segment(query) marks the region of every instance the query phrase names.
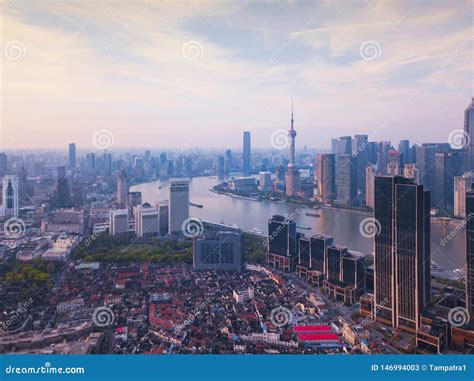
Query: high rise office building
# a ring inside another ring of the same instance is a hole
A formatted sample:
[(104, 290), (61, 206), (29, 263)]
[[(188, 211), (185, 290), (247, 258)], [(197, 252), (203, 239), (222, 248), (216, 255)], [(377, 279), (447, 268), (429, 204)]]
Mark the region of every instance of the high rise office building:
[(159, 202), (158, 202), (156, 206), (159, 213), (159, 233), (160, 235), (164, 235), (168, 234), (169, 230), (169, 204), (168, 200), (164, 200)]
[(336, 173), (336, 189), (337, 195), (334, 202), (343, 205), (352, 205), (356, 204), (357, 198), (357, 170), (355, 158), (351, 155), (341, 155), (337, 158)]
[(95, 154), (93, 153), (88, 153), (86, 156), (86, 169), (90, 171), (94, 171), (96, 168), (96, 161)]
[(75, 143), (70, 143), (69, 146), (69, 168), (71, 169), (75, 169), (77, 164), (76, 151), (76, 147)]
[(68, 180), (66, 177), (66, 172), (65, 167), (58, 167), (57, 190), (57, 203), (58, 207), (66, 207), (70, 205), (70, 189)]
[(374, 216), (377, 224), (375, 238), (375, 307), (376, 319), (396, 327), (400, 327), (413, 332), (420, 325), (420, 317), (430, 297), (430, 199), (429, 192), (421, 185), (414, 184), (413, 180), (397, 176), (381, 176), (375, 178), (375, 203)]
[(204, 270), (208, 271), (212, 270), (233, 271), (242, 269), (244, 258), (244, 237), (242, 233), (229, 231), (213, 231), (207, 232), (202, 236), (195, 237), (193, 241), (193, 270)]
[(128, 216), (128, 209), (118, 209), (110, 211), (109, 216), (109, 234), (113, 236), (119, 235), (123, 235), (129, 231)]
[(18, 176), (7, 175), (3, 177), (2, 185), (2, 204), (0, 210), (0, 216), (7, 216), (18, 217), (19, 213), (19, 185)]
[(287, 219), (283, 216), (279, 215), (274, 215), (268, 222), (268, 245), (267, 262), (269, 266), (279, 270), (288, 271), (294, 271), (296, 265), (298, 253), (298, 238), (296, 230), (296, 222)]
[(374, 208), (375, 202), (375, 172), (374, 168), (370, 165), (366, 167), (366, 191), (365, 195), (366, 197), (365, 202), (366, 206), (372, 209)]
[(110, 175), (112, 172), (112, 155), (109, 153), (104, 153), (103, 156), (103, 162), (102, 167), (103, 171), (106, 175)]
[(225, 152), (225, 171), (227, 174), (231, 171), (233, 167), (232, 160), (232, 151), (229, 149), (228, 148)]
[(377, 174), (382, 174), (382, 175), (386, 174), (387, 167), (389, 162), (390, 162), (389, 152), (391, 149), (391, 142), (387, 141), (383, 141), (378, 143), (377, 154), (377, 158), (376, 162), (377, 168)]
[(398, 148), (399, 154), (400, 152), (402, 165), (403, 166), (408, 163), (409, 163), (410, 158), (409, 157), (410, 149), (410, 145), (409, 140), (400, 140)]
[(331, 153), (335, 155), (335, 156), (337, 160), (337, 156), (341, 155), (352, 154), (352, 140), (351, 136), (344, 136), (339, 138), (335, 138), (331, 140)]
[(368, 135), (355, 135), (352, 144), (352, 154), (356, 161), (357, 191), (363, 201), (365, 196), (366, 178), (366, 168), (369, 162), (368, 139)]
[[(466, 226), (466, 307), (470, 315), (471, 319), (474, 317), (474, 218), (468, 218)], [(466, 194), (466, 215), (474, 215), (474, 191), (467, 191)]]
[[(450, 144), (440, 143), (425, 143), (420, 146), (416, 146), (416, 165), (418, 169), (419, 175), (419, 180), (420, 184), (424, 185), (426, 191), (427, 190), (434, 191), (435, 187), (436, 165), (436, 152), (447, 152), (451, 150)], [(433, 206), (435, 199), (434, 194), (432, 200)]]
[(122, 170), (120, 174), (117, 177), (117, 182), (116, 180), (117, 185), (116, 196), (116, 202), (121, 205), (125, 206), (127, 202), (127, 199), (129, 191), (129, 186), (128, 181), (127, 174), (125, 170)]
[(462, 152), (458, 151), (453, 151), (449, 152), (435, 152), (435, 174), (434, 187), (432, 191), (432, 205), (443, 208), (452, 208), (454, 199), (453, 195), (454, 189), (454, 180), (455, 176), (460, 176), (464, 171), (465, 158)]
[(250, 131), (244, 131), (243, 136), (243, 171), (245, 175), (249, 174), (251, 166), (251, 138)]
[(183, 223), (189, 218), (189, 179), (170, 179), (169, 198), (169, 234), (182, 234)]
[(159, 212), (156, 208), (152, 208), (150, 204), (146, 203), (145, 204), (136, 206), (134, 211), (135, 217), (135, 233), (137, 237), (145, 237), (154, 236), (159, 234)]
[(465, 146), (466, 152), (466, 171), (474, 171), (474, 98), (473, 96), (471, 102), (464, 112), (464, 130), (468, 143), (466, 147)]
[(317, 154), (317, 167), (316, 171), (317, 179), (317, 192), (316, 199), (320, 202), (326, 204), (331, 204), (333, 201), (336, 195), (335, 158), (335, 154)]
[(301, 188), (301, 182), (299, 170), (297, 166), (296, 167), (295, 141), (297, 133), (294, 128), (293, 106), (292, 104), (291, 117), (291, 126), (288, 135), (290, 139), (289, 161), (286, 176), (286, 196), (296, 196), (300, 192)]
[(454, 216), (464, 218), (467, 216), (466, 211), (466, 195), (468, 191), (470, 191), (474, 182), (474, 174), (471, 172), (467, 172), (462, 176), (458, 176), (454, 177)]

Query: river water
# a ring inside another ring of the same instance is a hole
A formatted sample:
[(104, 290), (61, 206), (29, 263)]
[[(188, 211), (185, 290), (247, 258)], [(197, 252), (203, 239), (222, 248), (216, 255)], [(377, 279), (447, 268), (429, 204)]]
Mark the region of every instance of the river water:
[[(361, 221), (368, 216), (358, 212), (327, 208), (316, 210), (302, 206), (268, 201), (261, 202), (224, 195), (220, 195), (210, 191), (212, 187), (220, 182), (216, 177), (198, 177), (192, 179), (190, 183), (190, 202), (198, 204), (202, 204), (204, 208), (190, 207), (190, 216), (213, 222), (237, 225), (245, 231), (249, 232), (257, 228), (267, 235), (267, 222), (275, 214), (296, 216), (294, 219), (298, 227), (310, 227), (310, 230), (297, 229), (308, 236), (316, 234), (323, 234), (333, 236), (335, 244), (347, 246), (351, 250), (367, 253), (373, 252), (373, 239), (364, 237), (360, 232), (359, 228)], [(450, 270), (465, 267), (465, 235), (463, 231), (457, 233), (445, 246), (441, 245), (441, 239), (445, 238), (453, 229), (453, 227), (445, 227), (431, 223), (431, 258), (441, 270)], [(143, 201), (154, 205), (157, 201), (169, 199), (168, 180), (140, 184), (133, 186), (131, 190), (142, 192)], [(307, 216), (306, 212), (319, 213), (319, 218)]]

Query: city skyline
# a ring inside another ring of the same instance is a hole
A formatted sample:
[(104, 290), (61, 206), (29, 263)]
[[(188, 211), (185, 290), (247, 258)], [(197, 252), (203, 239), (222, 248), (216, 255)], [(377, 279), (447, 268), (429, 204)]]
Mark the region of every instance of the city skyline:
[(93, 148), (93, 136), (103, 128), (112, 132), (115, 149), (131, 147), (159, 149), (182, 146), (188, 138), (190, 147), (208, 148), (217, 146), (239, 148), (240, 132), (246, 130), (252, 132), (252, 147), (271, 147), (270, 136), (278, 129), (287, 129), (291, 98), (295, 100), (295, 116), (298, 133), (309, 147), (328, 148), (332, 137), (361, 134), (376, 135), (394, 143), (404, 138), (418, 144), (423, 143), (428, 128), (431, 141), (445, 142), (453, 130), (462, 129), (464, 111), (472, 94), (469, 78), (472, 35), (469, 1), (422, 4), (402, 3), (334, 4), (325, 2), (300, 4), (280, 2), (232, 4), (213, 2), (184, 2), (174, 3), (146, 2), (114, 6), (106, 2), (84, 4), (55, 2), (41, 6), (17, 2), (4, 5), (2, 32), (4, 36), (2, 67), (3, 87), (2, 150), (53, 148), (59, 149), (74, 141), (80, 150)]

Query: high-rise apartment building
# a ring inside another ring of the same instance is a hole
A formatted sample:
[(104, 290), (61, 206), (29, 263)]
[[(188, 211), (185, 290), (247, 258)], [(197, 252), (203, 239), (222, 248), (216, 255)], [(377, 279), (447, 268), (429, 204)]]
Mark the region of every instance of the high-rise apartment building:
[(182, 234), (183, 223), (189, 218), (189, 179), (180, 179), (176, 178), (174, 179), (170, 179), (169, 198), (169, 234)]

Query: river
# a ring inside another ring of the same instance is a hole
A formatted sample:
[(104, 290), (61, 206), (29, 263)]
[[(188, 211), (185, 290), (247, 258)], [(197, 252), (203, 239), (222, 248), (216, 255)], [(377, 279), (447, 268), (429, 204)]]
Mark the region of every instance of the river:
[[(304, 206), (266, 201), (259, 202), (215, 193), (209, 190), (220, 181), (215, 177), (197, 177), (190, 180), (190, 201), (197, 204), (202, 204), (203, 208), (190, 206), (190, 216), (218, 223), (222, 222), (229, 225), (236, 224), (244, 230), (249, 232), (256, 228), (267, 234), (267, 221), (276, 214), (296, 216), (295, 221), (298, 226), (311, 228), (308, 230), (297, 229), (308, 236), (316, 234), (323, 234), (333, 236), (336, 244), (347, 246), (351, 250), (367, 253), (373, 252), (373, 239), (364, 237), (359, 230), (360, 222), (368, 216), (357, 212), (330, 208), (323, 208), (316, 211)], [(454, 228), (442, 226), (431, 223), (431, 258), (439, 268), (447, 271), (465, 267), (465, 235), (463, 231), (459, 232), (444, 246), (440, 243)], [(130, 190), (142, 192), (143, 201), (154, 205), (157, 201), (169, 199), (168, 180), (164, 180), (134, 185)], [(306, 212), (318, 213), (320, 218), (307, 216)]]

